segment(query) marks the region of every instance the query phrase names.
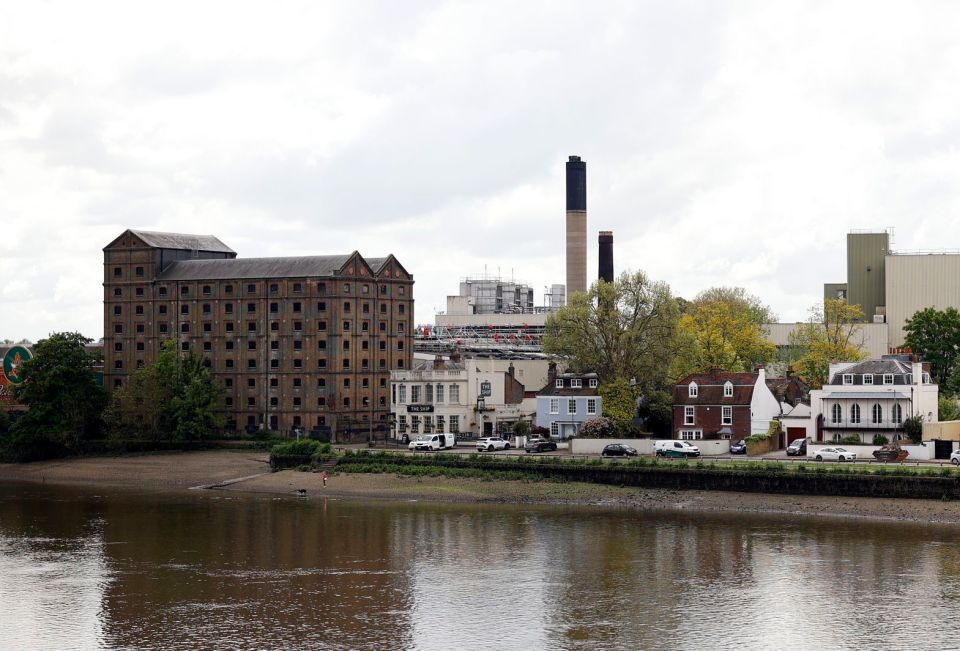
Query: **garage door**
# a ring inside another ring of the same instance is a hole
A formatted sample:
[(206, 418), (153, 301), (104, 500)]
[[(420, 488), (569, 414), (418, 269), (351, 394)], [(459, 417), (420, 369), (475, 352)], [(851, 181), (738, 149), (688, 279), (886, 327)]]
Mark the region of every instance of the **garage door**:
[(801, 428), (791, 427), (787, 429), (787, 443), (788, 445), (793, 441), (797, 439), (802, 439), (806, 437), (806, 428)]
[(953, 451), (953, 441), (949, 441), (935, 440), (935, 459), (949, 459), (952, 451)]

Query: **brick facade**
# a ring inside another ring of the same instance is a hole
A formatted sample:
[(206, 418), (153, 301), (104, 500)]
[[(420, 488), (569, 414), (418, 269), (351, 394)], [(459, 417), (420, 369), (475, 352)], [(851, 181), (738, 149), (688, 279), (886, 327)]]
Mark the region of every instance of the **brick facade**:
[(136, 368), (154, 361), (164, 340), (175, 339), (177, 351), (192, 351), (208, 358), (214, 377), (224, 386), (228, 431), (264, 427), (289, 435), (293, 427), (331, 429), (337, 440), (345, 440), (351, 432), (365, 436), (373, 423), (387, 425), (390, 370), (411, 366), (413, 342), (413, 278), (394, 257), (364, 259), (357, 251), (347, 255), (294, 258), (240, 259), (216, 238), (127, 231), (104, 249), (104, 385), (111, 390), (121, 385)]

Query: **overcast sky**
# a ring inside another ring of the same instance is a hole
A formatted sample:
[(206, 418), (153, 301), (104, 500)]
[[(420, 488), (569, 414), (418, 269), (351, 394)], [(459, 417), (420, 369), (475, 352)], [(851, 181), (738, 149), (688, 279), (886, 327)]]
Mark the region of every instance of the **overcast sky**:
[(845, 234), (849, 229), (895, 227), (895, 249), (960, 247), (960, 5), (949, 2), (537, 2), (186, 2), (0, 2), (0, 339), (38, 338), (62, 329), (102, 337), (102, 248), (126, 228), (215, 234), (244, 257), (360, 252), (371, 257), (393, 252), (415, 277), (416, 320), (426, 324), (456, 290), (459, 277), (487, 271), (530, 282), (540, 304), (543, 285), (564, 282), (564, 161), (572, 153), (587, 160), (589, 279), (596, 278), (597, 230), (614, 230), (616, 271), (641, 269), (687, 298), (712, 285), (739, 285), (761, 297), (784, 320), (799, 320), (822, 295), (822, 283), (845, 280)]

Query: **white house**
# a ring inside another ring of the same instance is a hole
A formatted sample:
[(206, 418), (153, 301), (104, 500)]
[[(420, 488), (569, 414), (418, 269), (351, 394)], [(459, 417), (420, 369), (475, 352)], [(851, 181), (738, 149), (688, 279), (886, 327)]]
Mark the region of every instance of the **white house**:
[(807, 429), (817, 433), (816, 441), (836, 442), (847, 436), (856, 435), (865, 443), (871, 443), (875, 434), (883, 434), (889, 441), (904, 438), (903, 421), (912, 416), (919, 416), (927, 423), (938, 422), (938, 386), (931, 381), (928, 366), (903, 355), (885, 355), (879, 359), (831, 364), (829, 372), (830, 381), (821, 388), (810, 392), (810, 417)]

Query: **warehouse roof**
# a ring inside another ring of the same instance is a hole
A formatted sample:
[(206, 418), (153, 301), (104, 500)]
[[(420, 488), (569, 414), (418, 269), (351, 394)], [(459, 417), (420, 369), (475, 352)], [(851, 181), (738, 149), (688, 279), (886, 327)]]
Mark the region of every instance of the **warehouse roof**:
[(213, 235), (200, 235), (144, 231), (130, 229), (130, 232), (142, 240), (149, 246), (168, 249), (191, 250), (214, 252), (235, 253), (234, 251)]
[(353, 254), (349, 253), (342, 255), (262, 258), (216, 259), (205, 259), (178, 261), (171, 263), (158, 277), (158, 281), (219, 280), (264, 278), (305, 277), (319, 277), (336, 275)]

